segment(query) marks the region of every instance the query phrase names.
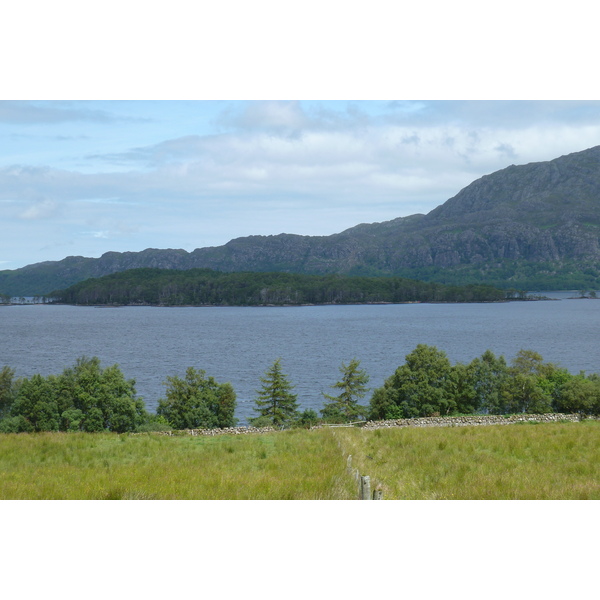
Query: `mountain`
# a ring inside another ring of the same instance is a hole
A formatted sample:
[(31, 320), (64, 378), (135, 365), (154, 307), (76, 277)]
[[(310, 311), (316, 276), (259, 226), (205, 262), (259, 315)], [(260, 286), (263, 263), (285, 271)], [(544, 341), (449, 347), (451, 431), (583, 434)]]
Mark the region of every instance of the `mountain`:
[(60, 261), (39, 263), (15, 270), (0, 272), (0, 292), (12, 295), (44, 295), (82, 280), (134, 268), (148, 267), (173, 269), (208, 268), (225, 272), (246, 271), (283, 271), (312, 274), (334, 273), (364, 275), (394, 275), (448, 283), (481, 283), (530, 289), (600, 288), (600, 146), (547, 161), (508, 167), (478, 179), (426, 215), (418, 214), (381, 223), (363, 224), (331, 236), (306, 236), (286, 234), (237, 238), (220, 247), (199, 248), (193, 251), (148, 249), (141, 252), (108, 252), (99, 258), (69, 257)]

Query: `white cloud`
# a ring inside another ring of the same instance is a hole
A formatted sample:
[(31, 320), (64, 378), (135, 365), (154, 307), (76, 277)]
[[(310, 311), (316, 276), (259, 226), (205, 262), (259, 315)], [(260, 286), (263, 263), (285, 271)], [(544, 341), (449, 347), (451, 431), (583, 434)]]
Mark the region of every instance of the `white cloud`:
[(357, 129), (310, 129), (297, 136), (259, 131), (179, 138), (135, 150), (122, 156), (133, 166), (143, 157), (144, 165), (120, 173), (87, 173), (25, 166), (0, 169), (0, 198), (23, 198), (33, 203), (21, 214), (24, 219), (49, 217), (60, 202), (76, 201), (109, 206), (115, 211), (122, 211), (127, 204), (145, 209), (165, 202), (176, 203), (183, 210), (190, 210), (190, 219), (204, 201), (233, 206), (259, 199), (270, 206), (285, 204), (288, 198), (303, 197), (307, 211), (324, 204), (363, 207), (366, 221), (372, 206), (363, 203), (376, 198), (380, 211), (372, 220), (408, 215), (416, 200), (424, 202), (422, 212), (426, 212), (456, 194), (461, 188), (482, 175), (515, 163), (545, 160), (590, 146), (600, 138), (600, 125), (577, 127), (548, 127), (462, 129), (459, 125), (420, 126), (373, 122)]
[(22, 212), (20, 213), (19, 217), (27, 220), (48, 219), (57, 215), (59, 207), (57, 202), (49, 199), (45, 199), (28, 207)]
[(82, 234), (88, 236), (90, 236), (97, 239), (107, 239), (112, 236), (110, 236), (110, 231), (83, 231)]
[(265, 101), (263, 102), (251, 102), (243, 105), (243, 109), (239, 112), (229, 111), (224, 112), (219, 121), (219, 125), (232, 127), (239, 129), (278, 131), (296, 131), (308, 127), (311, 123), (298, 101), (283, 102), (279, 101)]

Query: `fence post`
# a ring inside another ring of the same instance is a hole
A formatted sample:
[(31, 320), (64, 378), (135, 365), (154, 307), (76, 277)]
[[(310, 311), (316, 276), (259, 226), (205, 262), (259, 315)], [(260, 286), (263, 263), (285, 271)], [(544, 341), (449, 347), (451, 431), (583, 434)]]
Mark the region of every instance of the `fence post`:
[(361, 498), (359, 499), (366, 500), (371, 500), (370, 477), (368, 476), (361, 476)]
[(380, 489), (375, 489), (373, 493), (373, 500), (383, 500), (383, 491)]

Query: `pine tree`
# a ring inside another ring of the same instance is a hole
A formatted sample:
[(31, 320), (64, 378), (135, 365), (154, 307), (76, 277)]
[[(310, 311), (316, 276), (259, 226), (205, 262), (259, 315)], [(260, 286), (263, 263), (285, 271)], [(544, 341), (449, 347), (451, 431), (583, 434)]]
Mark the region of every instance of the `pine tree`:
[(347, 422), (354, 420), (364, 414), (368, 408), (359, 405), (358, 400), (364, 396), (368, 390), (365, 384), (369, 381), (369, 377), (365, 371), (359, 368), (360, 362), (354, 357), (347, 366), (343, 362), (340, 368), (342, 375), (342, 379), (330, 387), (341, 391), (338, 396), (334, 396), (323, 394), (330, 402), (326, 404), (321, 412), (324, 419), (328, 421)]
[(251, 424), (258, 426), (264, 425), (283, 426), (289, 424), (297, 418), (298, 412), (297, 395), (290, 393), (294, 386), (289, 382), (281, 367), (281, 359), (277, 359), (261, 379), (262, 387), (258, 392), (258, 397), (255, 401), (256, 405), (255, 411), (259, 413), (258, 417), (250, 419)]

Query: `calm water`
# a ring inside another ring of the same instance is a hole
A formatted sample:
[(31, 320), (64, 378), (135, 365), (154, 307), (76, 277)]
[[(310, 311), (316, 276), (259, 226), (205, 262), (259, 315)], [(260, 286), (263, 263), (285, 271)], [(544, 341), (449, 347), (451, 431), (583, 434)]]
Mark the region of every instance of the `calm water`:
[[(238, 396), (238, 417), (243, 425), (253, 413), (255, 392), (260, 386), (260, 378), (276, 358), (281, 357), (284, 371), (295, 386), (301, 408), (312, 408), (318, 412), (323, 406), (322, 392), (331, 393), (329, 386), (338, 381), (340, 364), (356, 357), (371, 377), (370, 388), (381, 386), (419, 342), (434, 345), (446, 352), (452, 362), (468, 362), (488, 349), (511, 360), (521, 348), (536, 350), (548, 361), (557, 363), (573, 372), (600, 372), (597, 349), (600, 320), (600, 300), (563, 300), (559, 301), (491, 304), (430, 304), (322, 307), (261, 308), (173, 308), (138, 307), (104, 308), (36, 305), (0, 307), (0, 367), (7, 365), (14, 368), (18, 376), (58, 374), (81, 356), (98, 356), (105, 367), (118, 363), (127, 378), (135, 379), (138, 393), (153, 412), (164, 390), (162, 383), (168, 374), (183, 376), (188, 365), (203, 370), (220, 382), (231, 381)], [(555, 294), (563, 298), (572, 294)]]

